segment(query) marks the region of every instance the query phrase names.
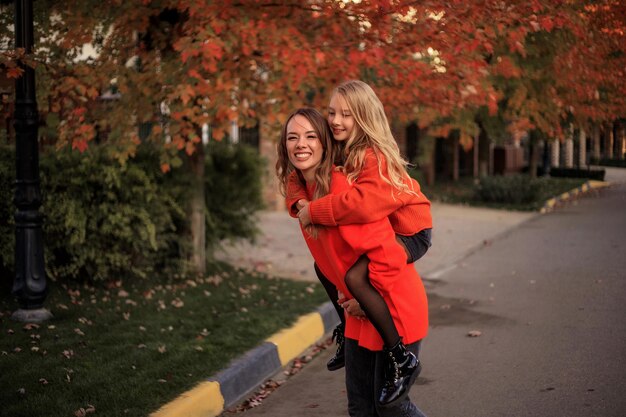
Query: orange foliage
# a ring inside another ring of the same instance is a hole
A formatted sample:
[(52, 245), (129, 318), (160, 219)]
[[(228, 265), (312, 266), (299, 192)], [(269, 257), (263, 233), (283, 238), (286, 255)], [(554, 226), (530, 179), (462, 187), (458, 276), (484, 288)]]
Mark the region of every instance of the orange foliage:
[[(98, 7), (77, 7), (74, 1), (43, 2), (53, 9), (40, 16), (60, 16), (58, 21), (37, 22), (44, 34), (56, 33), (57, 38), (41, 37), (46, 52), (36, 58), (44, 64), (43, 95), (38, 98), (43, 112), (57, 112), (61, 120), (59, 142), (83, 150), (96, 135), (97, 127), (122, 149), (139, 123), (152, 122), (151, 140), (164, 142), (167, 135), (171, 146), (193, 153), (202, 124), (210, 123), (213, 139), (220, 140), (228, 133), (231, 121), (251, 125), (255, 119), (277, 126), (292, 109), (305, 105), (325, 109), (333, 86), (347, 78), (359, 78), (371, 83), (383, 101), (390, 117), (402, 121), (415, 121), (445, 134), (452, 126), (460, 129), (463, 144), (469, 146), (476, 126), (467, 112), (487, 108), (490, 115), (506, 119), (513, 126), (559, 132), (558, 125), (573, 113), (581, 124), (624, 116), (624, 8), (618, 0), (601, 0), (590, 6), (571, 1), (527, 0), (464, 2), (373, 0), (365, 2), (313, 1), (231, 0), (182, 2), (178, 0), (98, 2)], [(540, 67), (532, 50), (533, 38), (539, 36), (553, 43), (554, 56)], [(20, 69), (14, 63), (26, 57), (4, 52), (0, 57), (9, 77), (19, 77)], [(76, 52), (85, 43), (97, 40), (99, 51), (91, 60), (78, 60)]]

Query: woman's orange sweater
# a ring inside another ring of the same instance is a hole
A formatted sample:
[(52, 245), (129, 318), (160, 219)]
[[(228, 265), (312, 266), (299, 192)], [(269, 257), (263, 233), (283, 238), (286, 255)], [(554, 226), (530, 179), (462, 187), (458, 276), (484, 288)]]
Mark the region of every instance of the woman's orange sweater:
[[(370, 259), (369, 270), (369, 279), (383, 297), (388, 306), (397, 329), (405, 344), (416, 342), (426, 336), (428, 328), (428, 309), (425, 289), (420, 278), (412, 264), (406, 264), (406, 252), (396, 241), (395, 234), (387, 217), (370, 223), (318, 228), (317, 238), (312, 237), (302, 228), (302, 232), (312, 255), (323, 274), (348, 298), (353, 298), (344, 283), (344, 277), (347, 271), (361, 255), (365, 254)], [(382, 338), (369, 320), (361, 320), (346, 314), (345, 336), (358, 341), (359, 345), (370, 350), (381, 350), (383, 346)], [(342, 173), (336, 171), (332, 173), (331, 194), (343, 193), (351, 187)], [(306, 199), (310, 199), (313, 190), (308, 189)]]
[[(310, 202), (309, 208), (312, 224), (330, 226), (367, 223), (380, 220), (388, 217), (395, 232), (401, 235), (410, 236), (424, 229), (432, 228), (431, 203), (421, 191), (419, 183), (411, 178), (406, 178), (405, 182), (417, 195), (404, 192), (398, 192), (393, 186), (382, 179), (378, 167), (378, 161), (373, 150), (369, 148), (366, 152), (366, 156), (362, 170), (351, 188), (340, 194), (331, 194)], [(294, 171), (288, 178), (286, 203), (291, 217), (297, 217), (298, 211), (294, 205), (301, 199), (308, 199), (306, 191), (296, 173)], [(387, 175), (387, 163), (385, 157), (380, 154), (381, 172)]]

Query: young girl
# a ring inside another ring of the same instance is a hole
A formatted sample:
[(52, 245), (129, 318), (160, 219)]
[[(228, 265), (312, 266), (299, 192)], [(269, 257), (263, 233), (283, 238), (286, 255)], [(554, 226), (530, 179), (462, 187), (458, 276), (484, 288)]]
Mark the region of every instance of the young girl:
[[(377, 416), (424, 416), (405, 394), (419, 372), (419, 362), (417, 358), (421, 339), (426, 335), (428, 324), (428, 312), (425, 290), (414, 268), (406, 262), (406, 253), (396, 242), (395, 234), (387, 217), (370, 223), (331, 227), (312, 226), (310, 232), (302, 225), (302, 231), (308, 246), (320, 270), (346, 297), (351, 298), (350, 290), (343, 281), (346, 272), (362, 254), (366, 254), (370, 260), (370, 279), (383, 294), (383, 302), (388, 304), (394, 323), (407, 345), (400, 344), (380, 350), (384, 344), (377, 329), (367, 320), (360, 320), (348, 314), (345, 319), (346, 353), (345, 357), (346, 379), (350, 415), (371, 415), (374, 409)], [(305, 190), (307, 199), (321, 198), (325, 195), (339, 195), (351, 187), (343, 173), (333, 168), (334, 146), (328, 126), (319, 112), (309, 109), (300, 109), (289, 117), (283, 131), (278, 148), (277, 174), (284, 194), (291, 181), (291, 175), (295, 176)]]
[[(307, 204), (306, 192), (294, 174), (289, 177), (287, 189), (287, 205), (292, 216), (298, 216), (305, 227), (310, 224), (328, 226), (372, 222), (388, 217), (399, 241), (408, 253), (408, 263), (412, 263), (423, 256), (430, 246), (432, 222), (429, 200), (422, 194), (418, 183), (408, 176), (396, 142), (391, 132), (382, 104), (372, 89), (362, 81), (353, 80), (344, 83), (336, 88), (331, 98), (328, 118), (335, 140), (340, 146), (340, 161), (352, 187), (338, 195), (326, 195)], [(399, 336), (380, 293), (370, 283), (368, 277), (368, 259), (363, 257), (345, 274), (346, 285), (378, 329), (387, 346), (394, 346), (399, 340)], [(342, 323), (335, 331), (339, 347), (336, 354), (328, 363), (329, 370), (339, 369), (343, 362)], [(332, 299), (337, 299), (320, 270), (316, 266), (316, 273)], [(340, 305), (334, 303), (336, 309), (340, 310)]]

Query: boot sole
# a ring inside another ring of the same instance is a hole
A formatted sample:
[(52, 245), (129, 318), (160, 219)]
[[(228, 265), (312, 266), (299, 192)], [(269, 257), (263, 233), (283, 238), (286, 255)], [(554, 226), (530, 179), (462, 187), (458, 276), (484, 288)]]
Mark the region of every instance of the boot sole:
[(328, 366), (327, 367), (328, 371), (335, 371), (344, 368), (345, 364), (344, 362), (344, 364), (336, 365), (332, 367)]

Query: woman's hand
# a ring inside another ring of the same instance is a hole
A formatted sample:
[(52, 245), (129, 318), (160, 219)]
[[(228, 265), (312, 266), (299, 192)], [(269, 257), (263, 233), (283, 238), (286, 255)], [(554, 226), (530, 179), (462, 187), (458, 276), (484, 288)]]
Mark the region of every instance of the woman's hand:
[(305, 200), (299, 200), (296, 206), (300, 206), (301, 202), (304, 202), (302, 207), (298, 213), (298, 217), (301, 224), (305, 227), (311, 224), (311, 219), (309, 209), (309, 202)]
[(308, 206), (309, 201), (305, 199), (299, 199), (296, 204), (296, 208), (298, 211), (305, 207), (307, 204)]
[(360, 305), (356, 299), (349, 299), (345, 298), (341, 292), (339, 295), (338, 304), (345, 310), (348, 315), (358, 318), (366, 318), (365, 312), (361, 309)]

